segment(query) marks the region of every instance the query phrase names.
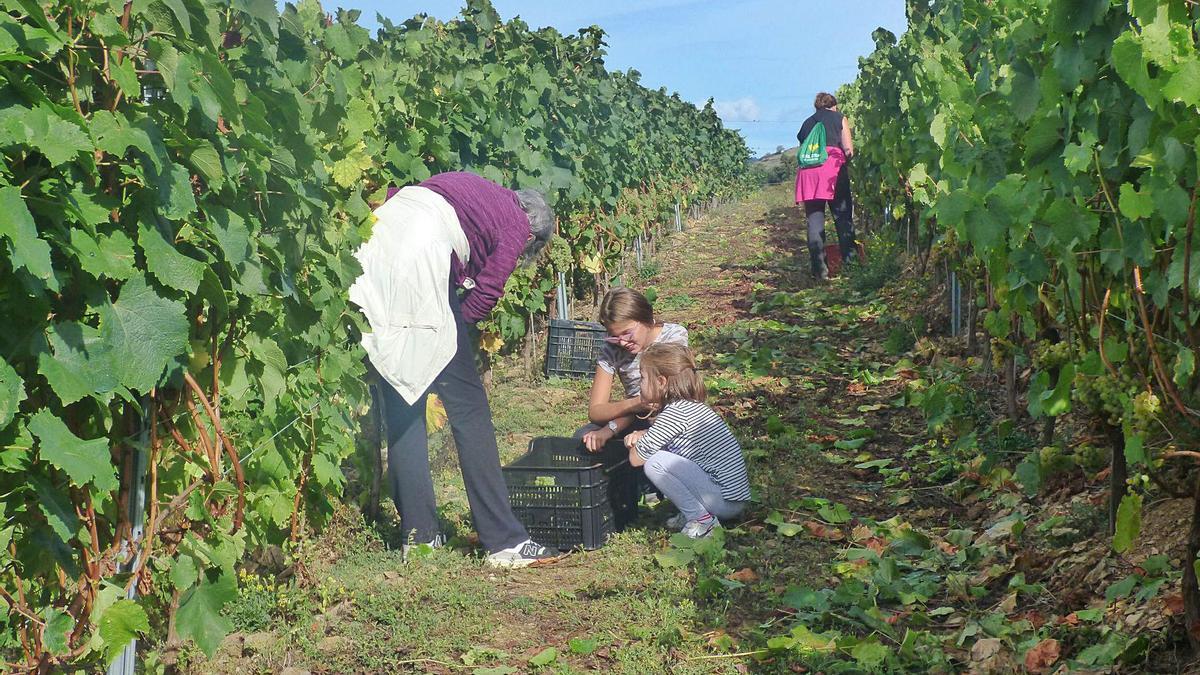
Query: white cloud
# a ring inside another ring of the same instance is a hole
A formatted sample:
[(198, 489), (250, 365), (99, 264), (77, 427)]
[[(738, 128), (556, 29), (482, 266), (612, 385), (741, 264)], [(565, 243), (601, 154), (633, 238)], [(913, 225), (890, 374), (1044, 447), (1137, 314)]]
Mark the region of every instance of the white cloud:
[(753, 97), (744, 97), (730, 101), (714, 101), (714, 108), (721, 119), (726, 123), (744, 121), (755, 121), (759, 119), (761, 112), (758, 104)]

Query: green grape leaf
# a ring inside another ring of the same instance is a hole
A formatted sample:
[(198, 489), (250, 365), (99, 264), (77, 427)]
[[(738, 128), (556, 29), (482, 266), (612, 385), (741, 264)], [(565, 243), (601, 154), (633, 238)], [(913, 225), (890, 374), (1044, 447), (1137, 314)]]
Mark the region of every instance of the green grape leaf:
[(188, 161), (199, 173), (202, 177), (212, 185), (219, 185), (224, 177), (224, 169), (219, 154), (211, 143), (200, 141), (188, 156)]
[(69, 500), (62, 492), (40, 477), (32, 477), (30, 481), (38, 498), (38, 506), (46, 518), (53, 532), (63, 542), (69, 542), (76, 534), (79, 529), (79, 521)]
[(534, 666), (544, 667), (549, 665), (558, 660), (559, 654), (557, 648), (553, 647), (548, 647), (529, 659), (529, 663)]
[(184, 4), (183, 0), (155, 0), (165, 6), (171, 11), (183, 32), (182, 38), (191, 33), (191, 20), (189, 12)]
[(100, 618), (98, 628), (100, 636), (103, 640), (107, 663), (111, 663), (139, 634), (146, 634), (150, 630), (148, 618), (144, 610), (135, 601), (122, 598), (106, 609)]
[(182, 592), (188, 590), (196, 583), (199, 578), (199, 573), (194, 558), (190, 555), (182, 555), (173, 562), (170, 574), (170, 579), (176, 590)]
[(693, 550), (677, 548), (672, 547), (662, 552), (655, 554), (655, 559), (662, 567), (667, 569), (679, 567), (684, 567), (691, 563), (696, 558), (696, 554)]
[(77, 260), (84, 271), (98, 279), (104, 278), (116, 280), (127, 280), (137, 272), (135, 265), (136, 256), (132, 240), (121, 231), (116, 231), (110, 234), (100, 234), (94, 237), (83, 228), (72, 228), (70, 236), (70, 242)]
[(887, 657), (892, 652), (889, 648), (882, 644), (876, 639), (872, 637), (860, 642), (851, 649), (850, 653), (857, 663), (869, 670), (874, 670), (881, 666)]
[(1105, 594), (1106, 601), (1110, 603), (1128, 596), (1140, 581), (1140, 577), (1135, 574), (1131, 575), (1119, 581), (1112, 584), (1106, 589)]
[(110, 442), (104, 437), (87, 440), (79, 438), (68, 429), (64, 422), (46, 409), (42, 409), (31, 418), (28, 426), (30, 431), (39, 442), (40, 457), (64, 471), (75, 486), (84, 487), (90, 484), (102, 492), (114, 492), (119, 484), (109, 450)]
[(139, 235), (138, 242), (145, 255), (147, 270), (166, 286), (193, 295), (199, 286), (206, 267), (205, 263), (180, 253), (174, 245), (165, 238), (160, 230), (151, 223), (143, 222), (139, 224)]
[(134, 277), (122, 287), (118, 300), (100, 308), (101, 336), (112, 348), (114, 368), (121, 384), (137, 392), (147, 392), (158, 383), (166, 367), (174, 360), (188, 352), (188, 325), (183, 304), (163, 298), (140, 277)]
[(24, 382), (17, 372), (4, 360), (0, 358), (0, 430), (5, 429), (15, 418), (18, 412), (20, 403), (27, 398)]
[(1129, 183), (1125, 183), (1120, 186), (1119, 197), (1119, 207), (1122, 214), (1131, 219), (1136, 220), (1146, 218), (1153, 214), (1154, 210), (1153, 196), (1146, 192), (1137, 190)]
[(45, 624), (43, 639), (47, 650), (53, 655), (62, 656), (67, 654), (70, 650), (69, 640), (70, 634), (75, 629), (75, 620), (68, 614), (54, 607), (48, 607), (43, 610), (42, 614)]
[(1114, 550), (1119, 553), (1123, 553), (1129, 551), (1140, 532), (1142, 521), (1142, 496), (1135, 492), (1130, 492), (1123, 497), (1118, 508), (1116, 523), (1116, 528), (1112, 544)]
[(36, 277), (46, 282), (53, 289), (57, 288), (50, 257), (50, 246), (38, 236), (38, 232), (31, 214), (26, 206), (18, 188), (10, 186), (0, 187), (0, 212), (6, 215), (0, 219), (0, 237), (7, 238), (10, 244), (10, 261), (14, 268), (23, 267)]
[(26, 111), (23, 121), (24, 142), (41, 152), (52, 165), (57, 166), (72, 159), (82, 152), (92, 151), (93, 147), (91, 140), (77, 124), (62, 117), (46, 104)]
[[(1174, 382), (1181, 388), (1186, 387), (1195, 371), (1195, 354), (1191, 349), (1183, 348), (1177, 354), (1174, 367), (1173, 378)], [(0, 427), (3, 427), (3, 407), (0, 405)]]
[(1033, 115), (1037, 108), (1041, 96), (1037, 77), (1028, 71), (1028, 67), (1024, 65), (1022, 69), (1018, 70), (1012, 79), (1011, 87), (1012, 91), (1010, 100), (1015, 116), (1022, 122), (1027, 122)]
[(235, 267), (252, 260), (254, 252), (250, 231), (244, 219), (233, 211), (219, 207), (214, 208), (208, 207), (206, 211), (211, 229), (226, 260)]
[(184, 167), (177, 165), (171, 165), (166, 173), (158, 176), (156, 181), (159, 201), (161, 207), (160, 214), (163, 218), (170, 220), (179, 220), (185, 218), (194, 212), (197, 206), (193, 192), (190, 175)]
[(1194, 55), (1189, 59), (1184, 61), (1171, 77), (1162, 90), (1164, 97), (1172, 101), (1180, 102), (1193, 107), (1200, 107), (1200, 58)]
[(73, 322), (63, 322), (50, 325), (47, 335), (50, 351), (40, 354), (38, 372), (42, 374), (64, 405), (68, 405), (92, 394), (103, 394), (114, 390), (119, 384), (113, 370), (109, 345), (102, 340), (99, 330), (87, 325)]
[(232, 4), (234, 8), (263, 23), (273, 37), (278, 37), (279, 31), (279, 11), (275, 3), (271, 0), (234, 0)]
[(96, 147), (104, 152), (120, 157), (124, 156), (130, 147), (139, 150), (147, 156), (155, 167), (160, 166), (160, 160), (164, 150), (160, 145), (156, 136), (152, 136), (146, 127), (135, 125), (130, 125), (125, 118), (105, 110), (101, 110), (93, 113), (89, 130), (95, 142)]
[(1072, 403), (1071, 394), (1075, 376), (1075, 369), (1073, 364), (1067, 364), (1061, 369), (1058, 381), (1054, 390), (1048, 393), (1043, 404), (1043, 412), (1049, 416), (1058, 416), (1070, 411)]
[(113, 80), (127, 98), (134, 99), (141, 98), (141, 88), (132, 58), (126, 58), (118, 60), (115, 55), (109, 58), (109, 71)]
[(176, 617), (177, 628), (181, 639), (192, 639), (203, 652), (210, 657), (214, 654), (221, 641), (234, 628), (228, 618), (221, 613), (226, 604), (236, 599), (237, 593), (234, 580), (230, 575), (222, 574), (215, 582), (211, 582), (206, 578), (183, 594)]
[(834, 524), (840, 524), (848, 522), (852, 519), (852, 515), (846, 506), (840, 503), (834, 503), (821, 506), (818, 510), (818, 516), (827, 522)]
[(110, 221), (110, 210), (115, 203), (87, 190), (81, 185), (76, 185), (65, 199), (65, 205), (78, 218), (80, 223), (91, 226), (105, 224)]

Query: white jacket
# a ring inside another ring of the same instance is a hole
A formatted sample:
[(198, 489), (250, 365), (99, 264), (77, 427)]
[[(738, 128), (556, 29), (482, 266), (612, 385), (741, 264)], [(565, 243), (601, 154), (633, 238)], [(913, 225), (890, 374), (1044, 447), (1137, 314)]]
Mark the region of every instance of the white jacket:
[(349, 298), (361, 308), (373, 332), (363, 334), (362, 343), (375, 369), (408, 403), (413, 404), (429, 387), (454, 355), (457, 347), (457, 328), (448, 300), (452, 252), (465, 264), (470, 258), (469, 243), (453, 208), (443, 197), (426, 188), (412, 186), (403, 188), (373, 212), (377, 218), (370, 238), (355, 254), (364, 272), (349, 288)]

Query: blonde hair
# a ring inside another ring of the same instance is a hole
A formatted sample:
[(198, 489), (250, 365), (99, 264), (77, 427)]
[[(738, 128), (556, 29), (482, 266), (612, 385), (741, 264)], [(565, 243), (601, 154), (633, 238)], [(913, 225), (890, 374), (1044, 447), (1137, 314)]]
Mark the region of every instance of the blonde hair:
[(599, 322), (607, 328), (613, 324), (625, 321), (632, 321), (647, 325), (655, 325), (652, 306), (646, 297), (635, 290), (625, 287), (617, 287), (608, 291), (601, 301), (599, 309)]
[[(643, 399), (663, 405), (680, 400), (689, 400), (704, 403), (707, 398), (707, 389), (701, 377), (698, 373), (693, 355), (689, 348), (679, 343), (653, 343), (640, 354), (641, 390)], [(667, 380), (663, 391), (657, 391), (658, 385), (657, 378), (661, 376)]]

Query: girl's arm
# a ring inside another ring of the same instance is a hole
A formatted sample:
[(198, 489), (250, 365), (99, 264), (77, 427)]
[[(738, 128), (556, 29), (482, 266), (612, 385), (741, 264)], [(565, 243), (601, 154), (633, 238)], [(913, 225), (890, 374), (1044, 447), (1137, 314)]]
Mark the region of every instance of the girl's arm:
[(646, 433), (643, 429), (642, 431), (633, 432), (625, 437), (625, 444), (629, 452), (629, 462), (632, 467), (640, 467), (644, 465), (645, 461), (638, 452), (636, 448), (636, 442)]
[(853, 143), (851, 125), (848, 118), (843, 117), (842, 123), (841, 143), (847, 157), (854, 155), (854, 147)]
[[(648, 430), (630, 435), (635, 438), (626, 442), (631, 450), (631, 462), (636, 466), (640, 466), (655, 453), (663, 450), (669, 442), (685, 431), (684, 421), (676, 416), (677, 410), (665, 408)], [(639, 462), (634, 463), (633, 455), (638, 455)]]
[[(613, 374), (598, 366), (594, 375), (588, 410), (589, 421), (596, 424), (605, 424), (611, 420), (633, 415), (644, 410), (640, 397), (634, 397), (615, 402), (611, 401)], [(625, 422), (626, 427), (633, 420)]]

